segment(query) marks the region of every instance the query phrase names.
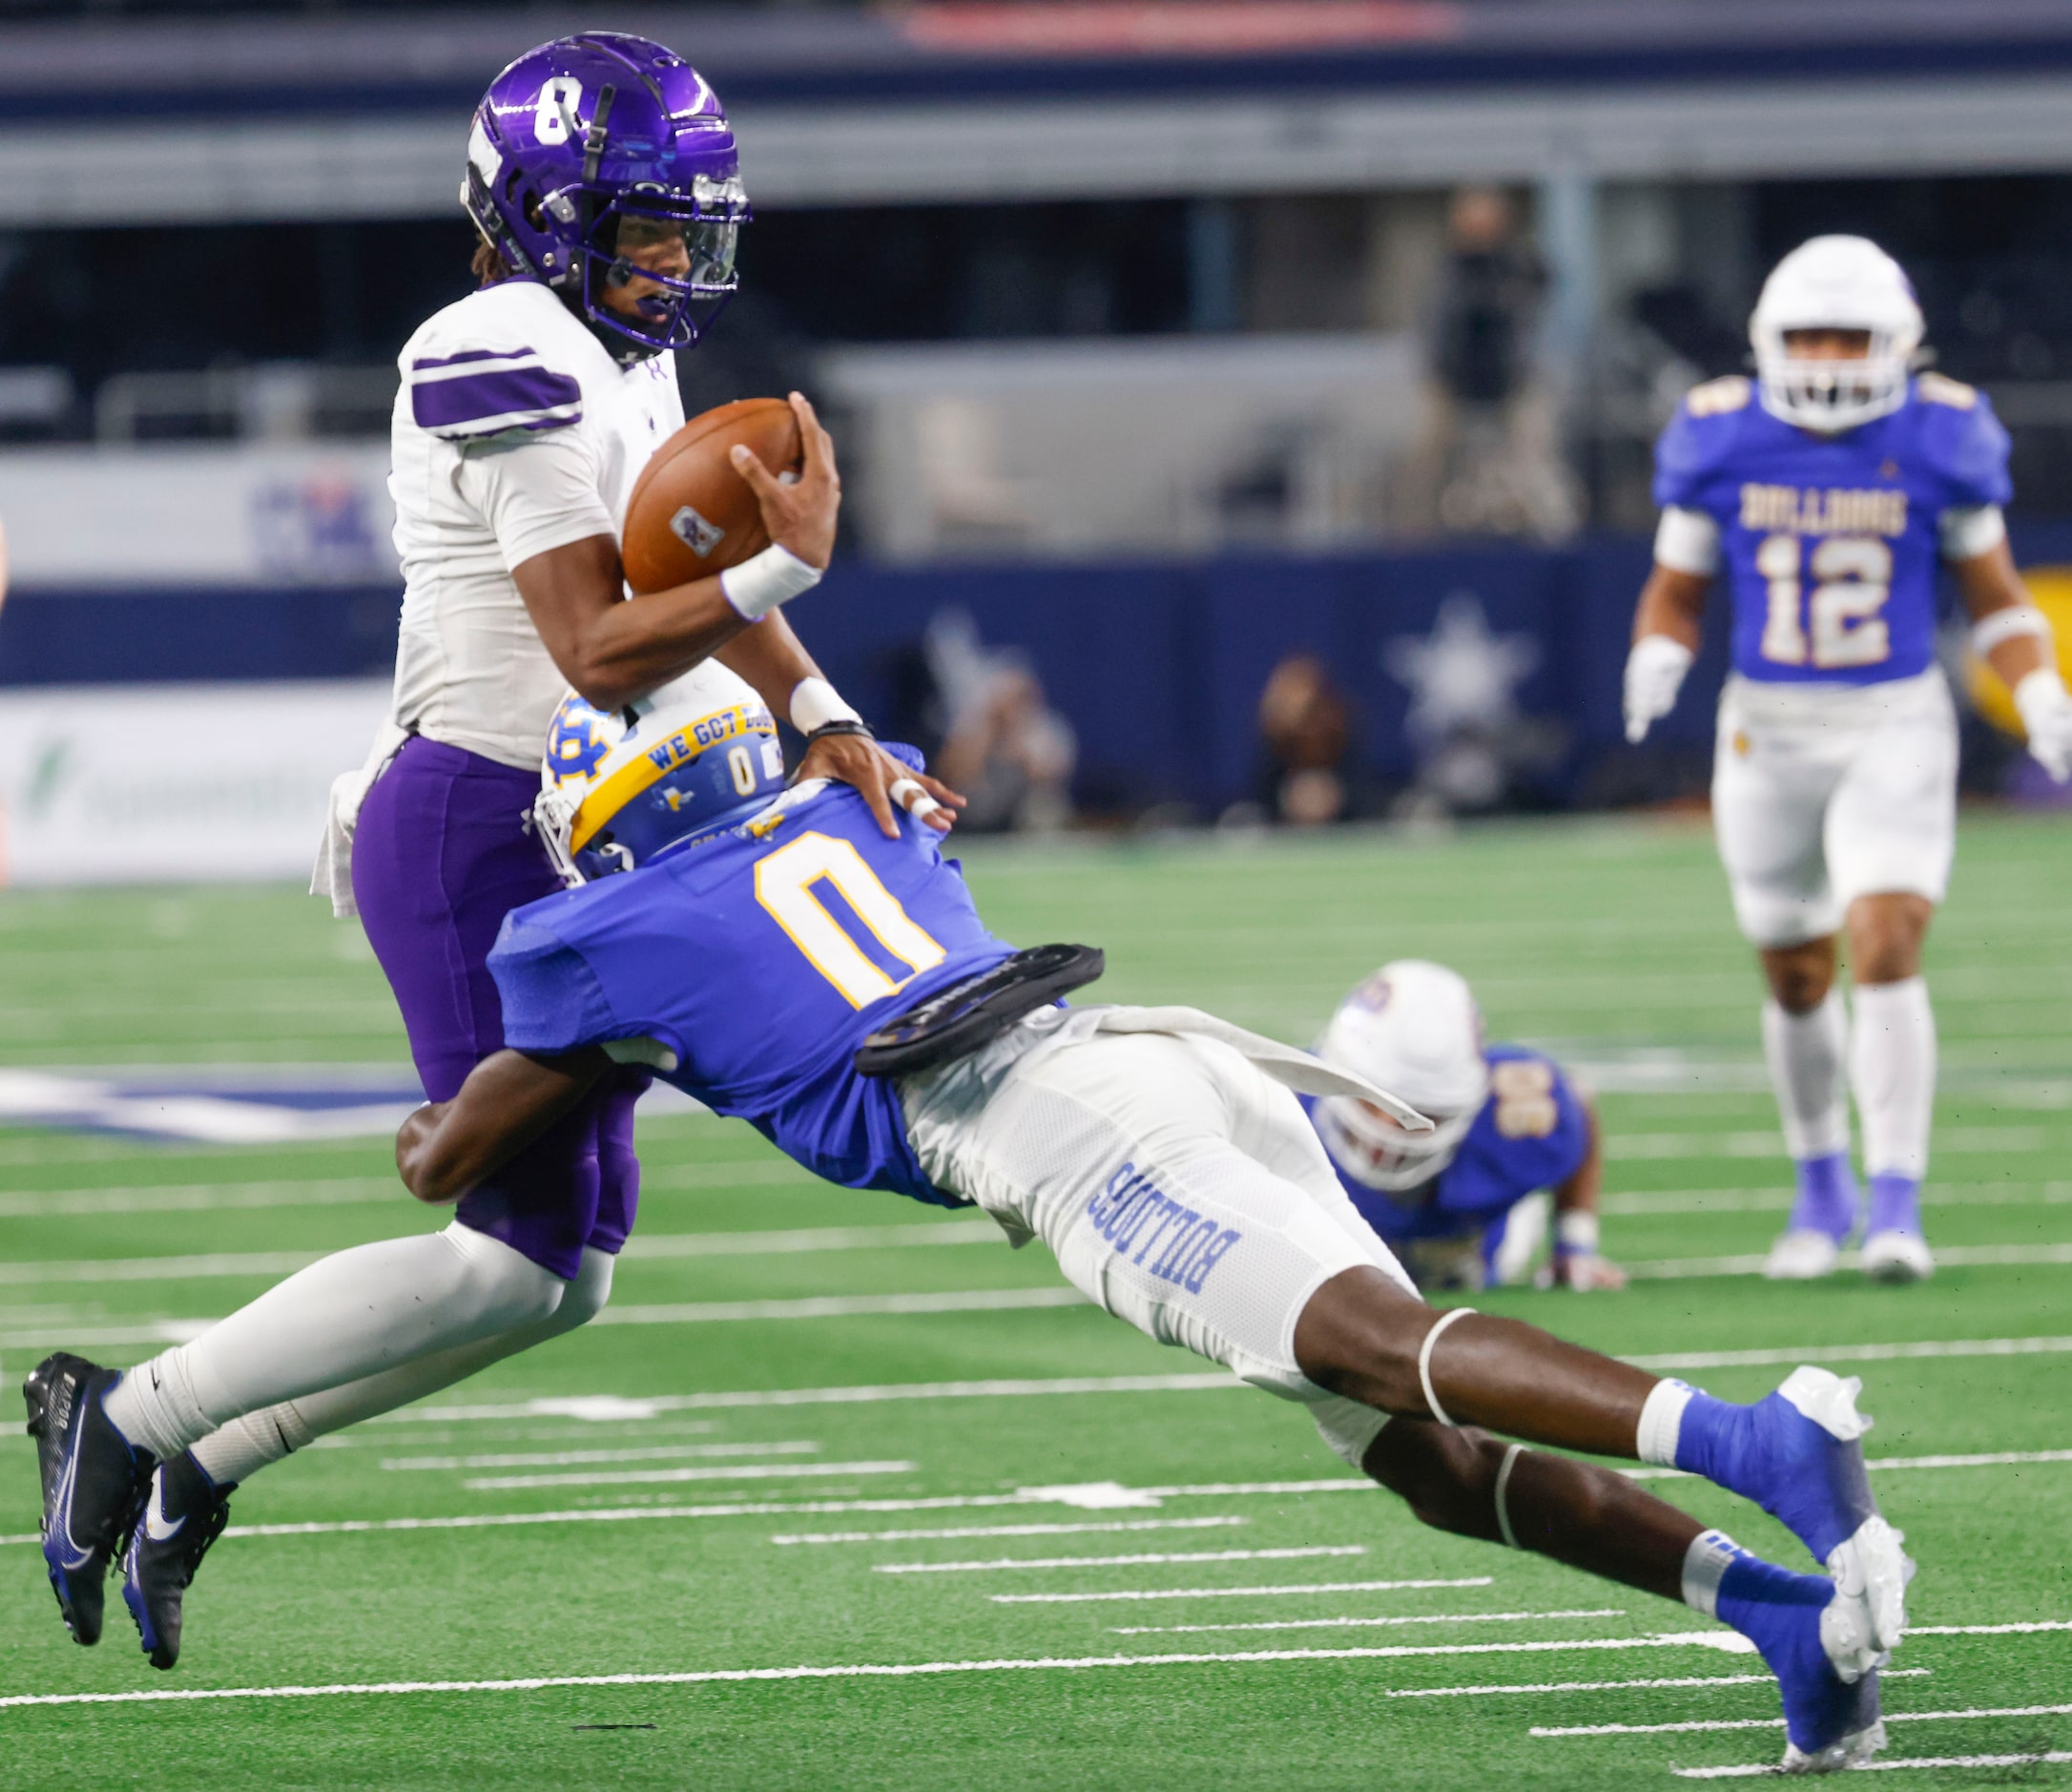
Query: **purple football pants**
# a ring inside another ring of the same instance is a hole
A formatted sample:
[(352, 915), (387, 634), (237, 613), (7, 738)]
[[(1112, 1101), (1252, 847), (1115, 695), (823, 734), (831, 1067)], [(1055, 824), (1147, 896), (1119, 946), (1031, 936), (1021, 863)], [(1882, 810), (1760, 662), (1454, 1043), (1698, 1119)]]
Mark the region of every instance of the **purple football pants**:
[[(507, 912), (561, 888), (543, 850), (524, 825), (538, 786), (537, 774), (510, 768), (461, 749), (413, 736), (390, 762), (366, 798), (354, 837), (351, 878), (364, 930), (400, 1003), (417, 1070), (430, 1100), (451, 1099), (475, 1063), (504, 1046), (500, 1001), (487, 959)], [(585, 1245), (616, 1255), (632, 1228), (638, 1203), (638, 1167), (633, 1149), (633, 1104), (651, 1079), (631, 1071), (614, 1078), (458, 1203), (458, 1219), (565, 1280), (576, 1276)]]

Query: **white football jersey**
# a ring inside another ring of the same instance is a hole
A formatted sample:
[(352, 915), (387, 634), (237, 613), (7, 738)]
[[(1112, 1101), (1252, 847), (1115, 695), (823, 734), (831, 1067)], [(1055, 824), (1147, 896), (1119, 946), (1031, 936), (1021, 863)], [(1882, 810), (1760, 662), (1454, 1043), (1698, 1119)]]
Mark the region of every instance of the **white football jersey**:
[(550, 717), (569, 684), (537, 635), (509, 572), (530, 556), (600, 533), (618, 536), (632, 486), (652, 452), (685, 421), (672, 356), (663, 354), (622, 366), (547, 287), (515, 279), (480, 289), (434, 315), (410, 338), (399, 360), (402, 382), (393, 414), (391, 490), (397, 518), (394, 536), (405, 581), (392, 712), (398, 726), (514, 767), (538, 766)]

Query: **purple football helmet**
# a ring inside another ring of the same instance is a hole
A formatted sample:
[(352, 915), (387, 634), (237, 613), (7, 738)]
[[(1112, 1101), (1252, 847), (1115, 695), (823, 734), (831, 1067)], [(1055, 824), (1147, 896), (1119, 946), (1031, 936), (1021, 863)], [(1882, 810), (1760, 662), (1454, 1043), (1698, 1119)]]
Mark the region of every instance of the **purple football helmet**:
[[(591, 322), (651, 351), (693, 345), (737, 285), (735, 262), (738, 227), (751, 217), (732, 133), (715, 94), (694, 68), (660, 44), (621, 32), (587, 32), (543, 45), (513, 61), (494, 79), (473, 117), (462, 202), (483, 235), (518, 275), (540, 279)], [(603, 304), (602, 294), (637, 277), (653, 288), (636, 302), (637, 317)], [(629, 252), (680, 239), (684, 258), (636, 267)]]

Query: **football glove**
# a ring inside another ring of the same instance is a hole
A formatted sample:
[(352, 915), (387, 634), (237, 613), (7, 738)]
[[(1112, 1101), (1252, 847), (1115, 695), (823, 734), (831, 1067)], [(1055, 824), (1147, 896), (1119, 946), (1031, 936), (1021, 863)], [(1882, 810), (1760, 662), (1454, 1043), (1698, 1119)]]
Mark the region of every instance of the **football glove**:
[(1626, 734), (1629, 744), (1643, 740), (1652, 724), (1673, 709), (1680, 687), (1695, 656), (1691, 649), (1667, 636), (1646, 635), (1633, 644), (1625, 671), (1624, 704)]
[(2016, 683), (2012, 695), (2026, 734), (2029, 751), (2056, 781), (2064, 782), (2072, 776), (2072, 694), (2068, 694), (2057, 668), (2044, 665), (2032, 671)]

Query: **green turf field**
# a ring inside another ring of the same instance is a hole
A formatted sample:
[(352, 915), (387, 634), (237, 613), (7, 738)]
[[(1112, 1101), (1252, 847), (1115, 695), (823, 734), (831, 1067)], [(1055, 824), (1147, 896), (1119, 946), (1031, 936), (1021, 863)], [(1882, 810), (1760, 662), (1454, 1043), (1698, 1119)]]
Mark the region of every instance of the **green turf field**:
[[(34, 1551), (34, 1458), (18, 1430), (0, 1439), (0, 1780), (7, 1787), (1317, 1787), (1672, 1786), (1671, 1770), (1766, 1763), (1782, 1752), (1774, 1694), (1753, 1658), (1693, 1642), (1694, 1615), (1541, 1562), (1428, 1532), (1321, 1449), (1305, 1416), (1069, 1302), (1041, 1248), (1011, 1255), (984, 1221), (814, 1184), (741, 1127), (689, 1115), (645, 1122), (642, 1227), (604, 1322), (427, 1404), (317, 1447), (250, 1484), (191, 1598), (185, 1660), (170, 1677), (151, 1672), (118, 1606), (91, 1654), (64, 1637)], [(970, 849), (966, 862), (988, 919), (1009, 937), (1090, 939), (1109, 950), (1109, 999), (1191, 1002), (1291, 1040), (1308, 1037), (1345, 986), (1388, 955), (1438, 956), (1474, 979), (1495, 1036), (1530, 1038), (1595, 1066), (1611, 1141), (1606, 1248), (1639, 1273), (1627, 1293), (1583, 1298), (1507, 1290), (1478, 1302), (1752, 1399), (1803, 1357), (1866, 1376), (1879, 1495), (1920, 1560), (1911, 1639), (1885, 1698), (1895, 1759), (1981, 1762), (1900, 1770), (1897, 1784), (2072, 1783), (2072, 1629), (1979, 1630), (2072, 1621), (2072, 826), (1975, 819), (1929, 959), (1945, 1064), (1929, 1219), (1945, 1268), (1922, 1288), (1773, 1287), (1744, 1272), (1782, 1221), (1788, 1175), (1758, 1061), (1755, 982), (1703, 828), (1685, 823), (1515, 826), (1440, 838)], [(59, 1343), (134, 1362), (169, 1327), (224, 1313), (306, 1254), (436, 1223), (394, 1185), (383, 1139), (228, 1151), (0, 1128), (0, 1364), (10, 1382)], [(400, 1027), (361, 936), (297, 893), (272, 890), (0, 895), (0, 1067), (401, 1060)], [(1668, 1479), (1658, 1490), (1799, 1567), (1784, 1532), (1704, 1485)]]

